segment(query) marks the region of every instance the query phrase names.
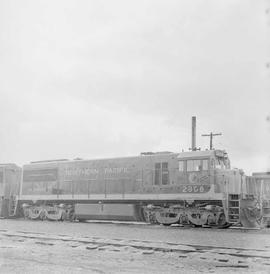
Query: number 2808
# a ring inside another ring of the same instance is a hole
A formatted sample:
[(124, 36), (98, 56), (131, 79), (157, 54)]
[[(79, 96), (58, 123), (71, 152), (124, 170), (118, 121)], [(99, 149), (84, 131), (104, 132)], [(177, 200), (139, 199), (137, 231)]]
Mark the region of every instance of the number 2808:
[(199, 185), (191, 185), (187, 186), (183, 186), (182, 192), (185, 193), (201, 193), (206, 191), (207, 190), (203, 187), (205, 186)]

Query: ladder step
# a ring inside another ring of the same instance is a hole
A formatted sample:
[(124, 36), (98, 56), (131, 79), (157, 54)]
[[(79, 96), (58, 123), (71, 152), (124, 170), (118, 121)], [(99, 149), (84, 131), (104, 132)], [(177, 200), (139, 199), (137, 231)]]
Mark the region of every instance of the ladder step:
[(240, 195), (236, 194), (229, 194), (228, 196), (228, 200), (239, 200), (240, 199)]
[(10, 201), (9, 214), (10, 217), (14, 217), (15, 215), (18, 203), (18, 200), (16, 199), (14, 199)]
[(227, 215), (231, 216), (239, 216), (239, 214), (233, 213), (231, 213)]

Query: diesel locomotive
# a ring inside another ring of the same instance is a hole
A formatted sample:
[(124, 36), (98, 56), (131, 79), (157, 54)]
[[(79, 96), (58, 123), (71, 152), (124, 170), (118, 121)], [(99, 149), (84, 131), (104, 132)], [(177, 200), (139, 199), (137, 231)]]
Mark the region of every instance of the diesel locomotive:
[[(168, 225), (173, 224), (224, 228), (233, 225), (238, 225), (246, 227), (256, 227), (261, 225), (262, 215), (262, 205), (270, 201), (270, 180), (263, 180), (255, 176), (246, 176), (242, 170), (231, 168), (228, 154), (223, 150), (212, 149), (203, 151), (197, 150), (177, 153), (165, 152), (154, 153), (150, 152), (142, 153), (138, 156), (119, 158), (84, 160), (80, 159), (70, 160), (63, 159), (59, 160), (34, 162), (25, 165), (21, 168), (13, 164), (0, 165), (0, 193), (2, 197), (0, 207), (2, 217), (22, 217), (32, 219), (45, 219), (57, 221), (70, 220), (115, 220), (138, 221)], [(270, 219), (270, 214), (263, 217), (266, 224)]]

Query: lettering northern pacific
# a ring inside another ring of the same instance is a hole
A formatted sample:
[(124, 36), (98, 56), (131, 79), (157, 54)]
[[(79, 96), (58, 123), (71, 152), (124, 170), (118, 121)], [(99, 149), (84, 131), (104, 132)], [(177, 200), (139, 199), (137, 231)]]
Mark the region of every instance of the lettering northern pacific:
[(71, 168), (73, 167), (67, 167), (62, 170), (62, 172), (63, 176), (67, 177), (80, 176), (86, 177), (87, 176), (102, 174), (112, 174), (116, 175), (119, 174), (128, 173), (128, 168), (124, 167), (104, 167), (100, 168), (80, 167)]

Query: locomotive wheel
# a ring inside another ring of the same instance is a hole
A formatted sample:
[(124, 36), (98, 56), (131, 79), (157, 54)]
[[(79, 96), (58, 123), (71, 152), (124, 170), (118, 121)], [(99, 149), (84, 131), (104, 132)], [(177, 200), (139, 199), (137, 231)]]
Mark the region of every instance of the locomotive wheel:
[(157, 223), (164, 225), (170, 226), (168, 225), (179, 223), (179, 214), (165, 211), (166, 212), (156, 212), (155, 216)]
[(139, 210), (140, 215), (139, 215), (142, 222), (147, 222), (147, 215), (144, 208), (142, 206)]
[(190, 223), (195, 227), (201, 227), (206, 224), (207, 224), (208, 217), (206, 213), (204, 212), (188, 212), (187, 214), (189, 222)]
[(40, 220), (44, 221), (46, 219), (46, 215), (44, 211), (41, 211), (40, 215), (39, 216)]
[(25, 211), (24, 214), (25, 212), (25, 217), (30, 219), (32, 220), (36, 220), (41, 219), (45, 217), (44, 215), (45, 215), (42, 208), (39, 206), (30, 206), (28, 209), (27, 207)]
[(215, 217), (211, 214), (207, 217), (207, 225), (211, 227), (211, 226), (215, 226), (216, 225), (216, 221)]
[(218, 225), (216, 226), (220, 229), (227, 228), (232, 225), (230, 224), (226, 221), (226, 218), (224, 213), (223, 213), (221, 213), (218, 220)]
[(52, 221), (59, 221), (63, 220), (64, 216), (64, 210), (62, 208), (56, 207), (46, 207), (48, 208), (44, 208), (44, 212), (45, 216), (46, 219)]

